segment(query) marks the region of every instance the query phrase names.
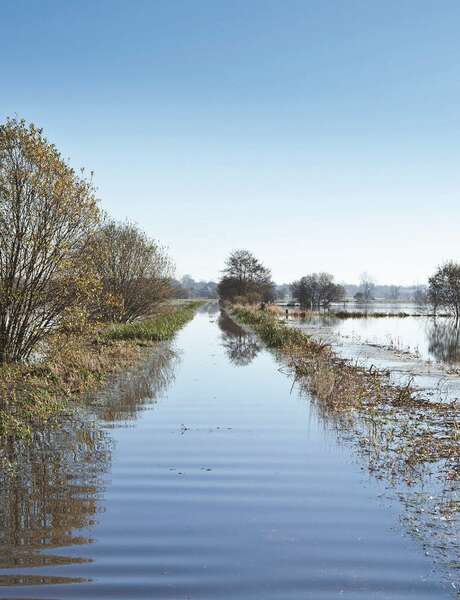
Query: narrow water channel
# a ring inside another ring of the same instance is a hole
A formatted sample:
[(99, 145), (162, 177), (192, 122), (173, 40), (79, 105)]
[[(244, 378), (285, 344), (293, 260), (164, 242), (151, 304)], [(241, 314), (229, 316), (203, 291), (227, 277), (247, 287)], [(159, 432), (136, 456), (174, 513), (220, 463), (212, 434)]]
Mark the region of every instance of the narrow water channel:
[(142, 368), (118, 381), (92, 399), (89, 410), (57, 431), (37, 438), (32, 449), (13, 449), (23, 468), (15, 474), (4, 475), (1, 494), (0, 565), (0, 598), (86, 598), (230, 600), (371, 599), (437, 599), (454, 597), (420, 544), (406, 533), (400, 522), (400, 505), (386, 496), (384, 484), (373, 479), (350, 448), (338, 442), (334, 428), (318, 415), (314, 402), (290, 389), (293, 382), (283, 373), (273, 355), (215, 311), (204, 310), (176, 336), (173, 353), (167, 346), (154, 353)]

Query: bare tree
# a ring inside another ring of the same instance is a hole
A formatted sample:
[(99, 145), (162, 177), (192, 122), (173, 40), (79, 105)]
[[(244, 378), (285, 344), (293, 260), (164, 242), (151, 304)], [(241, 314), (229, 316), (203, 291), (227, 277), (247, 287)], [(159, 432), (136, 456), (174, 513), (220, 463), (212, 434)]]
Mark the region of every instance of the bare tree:
[(442, 307), (453, 314), (458, 322), (460, 318), (460, 264), (450, 261), (439, 267), (433, 276), (429, 278), (428, 298), (435, 311), (438, 307)]
[(128, 222), (120, 223), (113, 220), (107, 220), (97, 233), (93, 262), (95, 271), (102, 285), (102, 301), (95, 308), (96, 317), (126, 322), (149, 314), (158, 303), (173, 295), (171, 280), (174, 269), (173, 264), (165, 249), (154, 240), (150, 239), (137, 225)]
[(0, 128), (0, 362), (15, 361), (28, 358), (35, 347), (48, 333), (68, 320), (73, 308), (81, 307), (97, 286), (82, 258), (99, 219), (99, 213), (91, 182), (76, 174), (64, 161), (54, 145), (50, 144), (42, 134), (42, 130), (21, 120), (9, 119)]
[(400, 295), (400, 287), (395, 285), (391, 285), (388, 292), (388, 299), (392, 301), (396, 301), (399, 299)]
[(218, 292), (221, 299), (233, 301), (237, 300), (251, 302), (255, 302), (263, 300), (268, 301), (272, 300), (274, 295), (274, 289), (270, 270), (263, 265), (253, 254), (246, 250), (235, 250), (230, 255), (226, 262), (223, 272), (223, 276), (218, 285)]
[(362, 294), (364, 302), (368, 302), (374, 299), (375, 286), (375, 282), (372, 276), (366, 272), (361, 273), (360, 290)]
[(428, 297), (426, 287), (424, 286), (418, 286), (415, 290), (412, 298), (414, 303), (419, 306), (422, 307), (426, 305), (428, 301)]
[(325, 308), (329, 307), (332, 302), (340, 302), (345, 296), (345, 290), (343, 286), (334, 282), (334, 277), (328, 273), (314, 273), (303, 277), (299, 280), (292, 283), (291, 286), (292, 295), (300, 304), (304, 309)]

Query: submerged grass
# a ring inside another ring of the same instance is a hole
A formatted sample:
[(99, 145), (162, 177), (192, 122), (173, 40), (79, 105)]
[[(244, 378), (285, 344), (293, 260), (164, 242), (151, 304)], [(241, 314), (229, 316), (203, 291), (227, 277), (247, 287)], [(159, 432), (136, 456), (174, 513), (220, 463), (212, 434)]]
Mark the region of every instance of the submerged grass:
[(70, 400), (98, 386), (110, 375), (132, 365), (139, 359), (142, 346), (169, 339), (191, 319), (202, 302), (192, 302), (166, 311), (139, 323), (113, 326), (101, 325), (83, 334), (54, 336), (47, 345), (45, 359), (33, 364), (11, 364), (0, 367), (0, 460), (9, 440), (29, 440), (35, 430), (51, 426), (58, 422), (58, 417), (68, 409)]
[[(315, 311), (294, 309), (288, 312), (289, 317), (303, 319), (314, 317), (346, 319), (388, 318), (428, 317), (452, 317), (452, 315), (447, 313), (434, 313), (424, 312), (410, 313), (402, 311), (394, 312), (373, 311), (365, 312), (367, 311), (335, 310)], [(270, 307), (272, 312), (283, 316), (287, 313), (281, 307)]]

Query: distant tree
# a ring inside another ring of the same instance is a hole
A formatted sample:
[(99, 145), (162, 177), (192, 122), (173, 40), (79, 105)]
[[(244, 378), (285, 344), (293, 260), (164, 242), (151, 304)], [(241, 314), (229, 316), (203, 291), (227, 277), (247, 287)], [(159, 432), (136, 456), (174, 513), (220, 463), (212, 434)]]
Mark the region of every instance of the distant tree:
[(326, 308), (333, 302), (339, 302), (343, 300), (345, 296), (345, 290), (343, 286), (334, 282), (334, 277), (328, 273), (321, 273), (318, 275), (319, 299), (319, 303), (321, 307)]
[(391, 285), (389, 288), (388, 293), (388, 299), (392, 301), (396, 301), (399, 299), (400, 295), (400, 287), (395, 285)]
[(47, 334), (63, 326), (67, 327), (84, 317), (86, 302), (95, 292), (97, 285), (85, 257), (100, 216), (91, 182), (76, 173), (62, 158), (55, 146), (49, 143), (38, 128), (21, 120), (9, 119), (0, 128), (0, 362), (26, 360)]
[(450, 261), (444, 264), (437, 269), (433, 276), (429, 278), (428, 298), (435, 311), (440, 307), (453, 314), (458, 322), (460, 315), (460, 264)]
[(276, 300), (281, 301), (285, 301), (291, 298), (291, 288), (289, 284), (281, 284), (279, 285), (275, 285), (275, 296)]
[(222, 300), (247, 302), (272, 301), (274, 297), (274, 289), (270, 270), (263, 265), (253, 254), (246, 250), (236, 250), (231, 253), (226, 262), (222, 277), (218, 285), (217, 289), (219, 296)]
[(183, 288), (188, 291), (188, 296), (186, 297), (192, 297), (193, 295), (193, 290), (195, 285), (195, 281), (194, 280), (190, 275), (186, 274), (181, 278), (180, 283)]
[(217, 297), (217, 285), (215, 282), (202, 280), (195, 283), (193, 291), (193, 297), (200, 298), (204, 298), (208, 299)]
[(302, 308), (313, 310), (314, 307), (317, 306), (319, 301), (317, 276), (314, 274), (302, 277), (291, 284), (291, 291), (293, 299), (297, 301)]
[(190, 297), (189, 294), (189, 290), (185, 289), (182, 285), (181, 282), (176, 279), (173, 278), (172, 280), (171, 278), (172, 296), (175, 298), (182, 299), (186, 299)]
[(293, 298), (305, 309), (324, 308), (328, 307), (331, 303), (341, 301), (345, 296), (345, 290), (343, 286), (335, 283), (332, 275), (327, 273), (314, 273), (303, 277), (299, 281), (294, 281), (291, 285), (291, 290)]
[(359, 291), (354, 294), (354, 300), (359, 303), (363, 303), (365, 302), (365, 298), (363, 292)]
[(363, 295), (364, 302), (368, 302), (374, 299), (375, 287), (376, 287), (375, 282), (371, 275), (366, 272), (361, 274), (360, 286), (360, 290)]
[(173, 272), (173, 263), (163, 247), (146, 235), (137, 225), (127, 222), (120, 223), (113, 220), (107, 220), (97, 234), (96, 251), (93, 256), (94, 266), (98, 277), (102, 284), (105, 301), (97, 312), (102, 313), (99, 317), (124, 322), (128, 322), (149, 314), (156, 305), (173, 295), (171, 280)]
[(213, 281), (207, 281), (201, 280), (197, 282), (189, 275), (184, 275), (180, 281), (174, 280), (173, 284), (176, 290), (176, 297), (187, 298), (205, 298), (203, 299), (217, 298), (217, 284)]
[(428, 298), (427, 291), (425, 287), (417, 287), (414, 292), (412, 298), (413, 302), (419, 306), (423, 306), (427, 304), (428, 300)]

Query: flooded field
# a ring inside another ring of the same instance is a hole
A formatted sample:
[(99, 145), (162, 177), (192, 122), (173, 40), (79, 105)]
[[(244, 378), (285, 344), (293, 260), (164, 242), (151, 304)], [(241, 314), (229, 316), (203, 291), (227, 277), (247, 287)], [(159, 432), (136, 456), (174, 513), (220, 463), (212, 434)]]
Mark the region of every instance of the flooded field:
[(139, 367), (88, 399), (86, 408), (67, 418), (60, 429), (36, 437), (31, 447), (14, 445), (4, 450), (15, 467), (2, 473), (0, 516), (0, 598), (58, 598), (239, 599), (418, 599), (455, 598), (459, 558), (446, 543), (454, 528), (448, 516), (434, 523), (424, 518), (433, 483), (426, 477), (419, 488), (370, 474), (367, 449), (357, 450), (353, 424), (328, 416), (311, 396), (293, 386), (282, 365), (254, 336), (245, 332), (211, 305), (180, 332), (173, 346), (162, 345)]
[(379, 301), (367, 303), (359, 302), (333, 303), (332, 302), (330, 310), (333, 311), (358, 312), (366, 314), (379, 313), (405, 313), (411, 315), (425, 314), (431, 312), (429, 306), (422, 306), (412, 302), (402, 302)]
[(455, 366), (460, 364), (460, 329), (452, 318), (442, 317), (419, 317), (349, 318), (343, 319), (325, 315), (302, 320), (298, 322), (299, 326), (317, 332), (325, 337), (330, 333), (345, 341), (385, 347), (399, 352), (414, 355), (424, 360), (437, 362)]

